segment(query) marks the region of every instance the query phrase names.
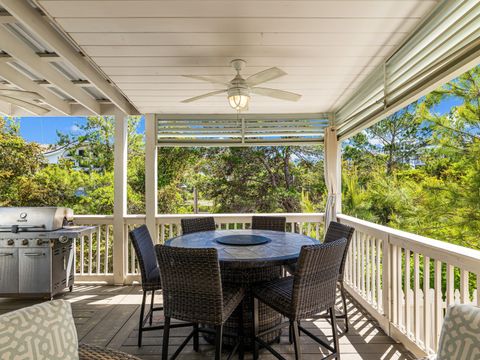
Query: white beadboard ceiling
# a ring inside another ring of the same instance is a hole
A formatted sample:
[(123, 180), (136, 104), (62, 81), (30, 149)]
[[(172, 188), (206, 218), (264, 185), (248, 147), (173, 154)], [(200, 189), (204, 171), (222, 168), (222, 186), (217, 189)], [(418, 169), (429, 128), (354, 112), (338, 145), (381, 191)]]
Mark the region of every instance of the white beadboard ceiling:
[(179, 102), (183, 99), (222, 88), (222, 86), (184, 78), (183, 74), (214, 76), (227, 81), (234, 77), (234, 71), (228, 66), (231, 59), (242, 58), (248, 62), (243, 74), (247, 76), (273, 66), (281, 67), (289, 75), (261, 85), (301, 93), (304, 97), (295, 103), (252, 95), (249, 113), (313, 113), (333, 111), (342, 99), (351, 94), (372, 69), (384, 60), (431, 10), (439, 2), (433, 0), (315, 1), (278, 1), (274, 0), (242, 1), (231, 0), (151, 1), (80, 0), (76, 1), (36, 0), (43, 9), (81, 48), (123, 92), (142, 113), (232, 113), (224, 94), (186, 104)]

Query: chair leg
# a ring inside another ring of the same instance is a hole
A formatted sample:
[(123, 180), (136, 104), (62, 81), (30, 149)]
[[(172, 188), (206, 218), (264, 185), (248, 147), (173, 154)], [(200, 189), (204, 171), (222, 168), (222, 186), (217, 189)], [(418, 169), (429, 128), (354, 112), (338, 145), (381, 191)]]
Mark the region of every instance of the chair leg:
[(143, 324), (144, 320), (144, 316), (146, 299), (146, 291), (143, 291), (142, 304), (141, 303), (140, 318), (139, 324), (138, 343), (138, 347), (141, 347), (142, 343)]
[(253, 305), (252, 310), (253, 314), (252, 323), (252, 340), (253, 360), (257, 360), (258, 358), (259, 347), (257, 342), (256, 339), (257, 335), (259, 332), (259, 323), (258, 308), (259, 304), (257, 299), (253, 296), (252, 297)]
[(330, 314), (330, 318), (332, 327), (333, 340), (333, 344), (335, 355), (335, 359), (340, 360), (339, 343), (337, 329), (337, 324), (336, 319), (335, 308), (333, 307), (329, 309)]
[(239, 347), (239, 359), (242, 360), (244, 359), (245, 344), (244, 325), (244, 315), (243, 302), (239, 305), (238, 309), (239, 313), (239, 322), (238, 335), (240, 344)]
[(344, 315), (341, 317), (344, 317), (345, 321), (345, 332), (346, 334), (349, 330), (348, 312), (347, 309), (345, 292), (344, 287), (342, 282), (340, 282), (340, 289), (343, 307)]
[(149, 325), (151, 326), (153, 322), (153, 314), (154, 302), (155, 290), (152, 290), (151, 299), (150, 310)]
[(194, 324), (193, 327), (194, 332), (193, 333), (193, 348), (195, 352), (198, 352), (199, 350), (199, 326), (198, 324)]
[(222, 350), (223, 330), (223, 325), (218, 325), (220, 326), (215, 326), (215, 330), (216, 334), (215, 339), (215, 360), (221, 360), (222, 354)]
[(163, 338), (162, 355), (162, 360), (168, 360), (168, 351), (169, 341), (170, 321), (170, 317), (165, 317), (164, 324)]
[(292, 344), (293, 344), (293, 328), (291, 324), (289, 326), (289, 343)]
[(296, 360), (300, 360), (302, 358), (300, 340), (299, 330), (299, 326), (297, 321), (290, 321), (290, 326), (292, 327), (294, 348), (295, 350), (295, 358)]

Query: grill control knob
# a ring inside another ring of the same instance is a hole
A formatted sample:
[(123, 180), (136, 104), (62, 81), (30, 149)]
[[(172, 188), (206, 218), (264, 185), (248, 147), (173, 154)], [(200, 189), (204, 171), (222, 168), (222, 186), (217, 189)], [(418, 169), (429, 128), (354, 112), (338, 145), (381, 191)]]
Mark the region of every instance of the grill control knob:
[(13, 239), (9, 239), (7, 242), (7, 245), (12, 246), (14, 245), (14, 240)]
[(67, 242), (68, 242), (68, 237), (64, 235), (60, 236), (58, 240), (59, 240), (59, 242), (63, 244)]
[(22, 241), (22, 245), (26, 245), (24, 246), (29, 245), (29, 240), (27, 239), (23, 239)]

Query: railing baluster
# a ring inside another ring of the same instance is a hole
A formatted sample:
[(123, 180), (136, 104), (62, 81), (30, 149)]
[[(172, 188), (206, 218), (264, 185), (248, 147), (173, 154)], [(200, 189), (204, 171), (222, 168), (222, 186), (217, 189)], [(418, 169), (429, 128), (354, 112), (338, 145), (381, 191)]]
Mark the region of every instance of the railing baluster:
[(365, 295), (366, 300), (372, 303), (373, 301), (373, 297), (371, 296), (370, 289), (371, 279), (370, 272), (371, 274), (370, 261), (370, 240), (371, 240), (369, 235), (366, 235), (365, 242), (365, 248), (366, 246), (365, 253), (366, 277), (365, 286), (366, 284), (366, 297)]
[(442, 285), (442, 263), (438, 259), (434, 259), (434, 280), (435, 302), (435, 322), (434, 320), (435, 328), (435, 335), (434, 340), (435, 338), (434, 348), (439, 347), (437, 342), (440, 335), (443, 319), (443, 308)]
[(371, 257), (370, 261), (371, 265), (371, 301), (373, 306), (378, 309), (378, 296), (376, 292), (376, 274), (377, 270), (376, 265), (377, 265), (376, 260), (376, 247), (377, 239), (373, 237), (371, 239)]
[(470, 302), (469, 296), (468, 273), (465, 269), (461, 269), (460, 278), (460, 285), (461, 303), (465, 304)]
[(420, 321), (421, 323), (420, 314), (421, 314), (420, 307), (420, 298), (419, 300), (420, 292), (419, 294), (420, 288), (420, 267), (419, 254), (415, 252), (414, 255), (414, 337), (416, 342), (419, 343), (420, 341)]
[(92, 274), (92, 270), (93, 254), (93, 234), (89, 234), (88, 239), (88, 274)]
[(403, 304), (404, 298), (402, 288), (402, 248), (397, 246), (397, 251), (396, 274), (397, 278), (396, 282), (397, 288), (397, 324), (399, 329), (402, 329), (403, 321)]
[(410, 336), (411, 328), (411, 318), (410, 320), (411, 312), (411, 308), (410, 289), (411, 285), (410, 284), (410, 250), (405, 248), (405, 252), (404, 283), (404, 290), (405, 304), (404, 311), (405, 319), (404, 317), (405, 325), (405, 331), (408, 337)]
[(109, 256), (110, 238), (109, 240), (110, 234), (110, 226), (107, 224), (105, 227), (105, 256), (105, 264), (104, 273), (107, 274), (109, 273)]
[(80, 247), (80, 275), (83, 275), (84, 273), (84, 237), (81, 237), (80, 242), (81, 242)]
[(446, 298), (447, 306), (453, 305), (455, 300), (454, 299), (455, 284), (454, 275), (454, 268), (452, 265), (448, 264), (447, 263), (446, 280), (446, 287), (447, 285), (446, 292)]
[(424, 305), (423, 309), (424, 317), (424, 346), (427, 351), (430, 350), (431, 323), (430, 303), (430, 260), (429, 256), (424, 256), (424, 272), (423, 276), (424, 286), (423, 285)]
[(97, 231), (96, 251), (96, 257), (97, 261), (96, 266), (96, 274), (99, 275), (101, 271), (101, 253), (100, 249), (101, 249), (100, 245), (101, 239), (101, 228), (102, 227), (98, 226)]

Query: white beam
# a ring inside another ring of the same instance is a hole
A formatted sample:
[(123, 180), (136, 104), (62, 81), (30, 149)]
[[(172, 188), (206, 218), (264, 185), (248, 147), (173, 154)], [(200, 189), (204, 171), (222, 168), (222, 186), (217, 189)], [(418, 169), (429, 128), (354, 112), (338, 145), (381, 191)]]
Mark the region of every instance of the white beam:
[(0, 62), (0, 76), (12, 84), (23, 89), (24, 90), (38, 93), (43, 97), (44, 102), (66, 115), (71, 115), (71, 107), (69, 103), (61, 99), (57, 96), (43, 87), (39, 85), (4, 62)]
[(126, 114), (136, 115), (138, 112), (121, 93), (99, 74), (99, 72), (70, 45), (59, 32), (54, 29), (50, 24), (46, 22), (42, 15), (31, 6), (27, 0), (0, 0), (0, 4), (20, 22), (47, 43), (59, 55), (67, 62), (87, 78), (93, 84), (122, 111)]
[(34, 115), (44, 115), (49, 112), (49, 109), (26, 101), (15, 98), (0, 95), (0, 100), (11, 104), (19, 107)]
[(128, 235), (124, 223), (124, 219), (127, 213), (127, 157), (128, 145), (127, 136), (128, 132), (127, 130), (128, 122), (124, 115), (116, 114), (115, 119), (114, 148), (114, 214), (113, 229), (114, 233), (113, 252), (113, 263), (114, 281), (116, 285), (123, 285), (126, 277), (127, 272), (126, 261), (128, 241)]
[(327, 212), (330, 211), (329, 221), (334, 220), (337, 213), (341, 213), (341, 152), (340, 143), (338, 140), (336, 128), (332, 126), (325, 128), (324, 143), (324, 161), (325, 181), (329, 197), (329, 201), (327, 201), (328, 208), (326, 210), (325, 217), (328, 218)]
[(158, 243), (158, 233), (156, 225), (156, 218), (158, 206), (157, 177), (158, 179), (157, 168), (157, 149), (156, 126), (156, 114), (147, 114), (145, 117), (145, 137), (146, 141), (145, 152), (145, 191), (146, 213), (146, 224), (155, 243)]
[(4, 28), (0, 28), (0, 41), (2, 49), (19, 61), (25, 64), (48, 81), (56, 86), (96, 114), (101, 114), (100, 106), (93, 98), (80, 88), (74, 85), (63, 75), (49, 64), (41, 61), (38, 55), (24, 43)]

